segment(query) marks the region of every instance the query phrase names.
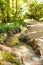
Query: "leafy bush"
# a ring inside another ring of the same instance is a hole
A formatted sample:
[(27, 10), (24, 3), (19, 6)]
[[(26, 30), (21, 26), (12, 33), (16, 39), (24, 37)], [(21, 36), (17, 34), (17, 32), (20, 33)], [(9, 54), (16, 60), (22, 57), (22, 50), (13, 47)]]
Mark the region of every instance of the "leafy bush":
[(21, 25), (25, 26), (26, 24), (23, 22), (21, 22), (17, 21), (19, 22), (9, 23), (0, 24), (0, 33), (4, 33), (3, 32), (5, 33), (8, 32), (12, 30), (16, 27), (20, 27)]

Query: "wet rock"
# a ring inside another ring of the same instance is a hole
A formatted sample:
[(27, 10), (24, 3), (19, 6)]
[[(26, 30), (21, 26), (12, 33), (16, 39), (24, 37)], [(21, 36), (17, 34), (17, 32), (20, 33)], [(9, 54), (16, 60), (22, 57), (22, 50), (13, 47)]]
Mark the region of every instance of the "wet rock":
[(34, 50), (37, 55), (41, 56), (40, 49), (39, 50), (39, 45), (38, 45), (36, 40), (34, 38), (31, 42), (31, 46), (33, 50)]
[(21, 28), (17, 27), (15, 28), (14, 28), (13, 32), (12, 30), (13, 34), (15, 34), (21, 32)]
[(21, 36), (20, 34), (19, 41), (22, 42), (23, 42), (31, 46), (34, 51), (36, 55), (41, 56), (40, 49), (39, 50), (40, 46), (36, 43), (38, 42), (34, 39), (31, 39), (28, 35), (24, 34), (22, 34)]
[(27, 40), (29, 43), (31, 38), (24, 34), (21, 34), (19, 38), (19, 41), (22, 42), (27, 43)]
[(16, 33), (17, 33), (21, 32), (21, 28), (17, 27), (15, 28), (14, 29)]
[(39, 47), (40, 53), (43, 58), (43, 40), (41, 39), (37, 39), (34, 41), (38, 42), (36, 43)]
[(16, 32), (17, 31), (13, 30), (13, 34), (16, 34)]

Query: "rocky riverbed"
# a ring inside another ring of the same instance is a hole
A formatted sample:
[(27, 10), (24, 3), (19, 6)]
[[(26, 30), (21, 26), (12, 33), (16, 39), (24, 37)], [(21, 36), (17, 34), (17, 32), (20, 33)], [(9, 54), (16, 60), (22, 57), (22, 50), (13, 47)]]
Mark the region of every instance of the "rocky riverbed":
[[(1, 44), (0, 46), (0, 51), (4, 51), (5, 53), (6, 51), (8, 52), (11, 54), (15, 57), (20, 59), (20, 63), (21, 65), (35, 65), (36, 64), (36, 65), (43, 65), (43, 23), (34, 23), (30, 25), (31, 24), (27, 25), (27, 28), (24, 27), (21, 29), (22, 30), (21, 33), (14, 34), (11, 37), (9, 37), (9, 39), (7, 39), (7, 41), (4, 43), (4, 45)], [(8, 61), (3, 61), (4, 65), (17, 65), (17, 64), (12, 64), (11, 62), (8, 62)], [(1, 55), (0, 55), (0, 59), (2, 58)], [(8, 37), (6, 35), (3, 36)], [(38, 55), (36, 54), (37, 51)], [(5, 46), (4, 45), (5, 45)], [(9, 47), (8, 47), (9, 46)], [(39, 52), (39, 53), (38, 52)], [(1, 53), (0, 54), (1, 54)], [(8, 64), (7, 64), (8, 63)]]

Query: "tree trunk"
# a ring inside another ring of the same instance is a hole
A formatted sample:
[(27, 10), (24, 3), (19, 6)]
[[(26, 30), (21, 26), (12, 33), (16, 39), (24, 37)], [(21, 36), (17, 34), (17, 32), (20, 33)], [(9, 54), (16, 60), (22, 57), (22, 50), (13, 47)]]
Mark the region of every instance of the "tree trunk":
[(1, 8), (2, 18), (2, 22), (5, 23), (5, 18), (4, 15), (5, 17), (4, 11), (5, 10)]
[(10, 22), (10, 16), (7, 10), (7, 22)]
[(16, 15), (17, 13), (17, 0), (16, 1)]

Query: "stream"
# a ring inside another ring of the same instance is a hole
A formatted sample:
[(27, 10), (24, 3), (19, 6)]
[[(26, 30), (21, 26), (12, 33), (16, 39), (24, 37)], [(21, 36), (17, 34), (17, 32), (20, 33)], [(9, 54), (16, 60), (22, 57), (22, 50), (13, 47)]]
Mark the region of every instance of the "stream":
[[(21, 46), (22, 48), (21, 48), (22, 50), (18, 49), (17, 53), (18, 53), (18, 51), (23, 54), (22, 55), (25, 57), (25, 54), (26, 54), (26, 58), (23, 58), (24, 60), (23, 60), (23, 65), (35, 65), (36, 64), (36, 65), (43, 65), (43, 57), (42, 58), (37, 57), (36, 55), (30, 46), (23, 45)], [(29, 31), (27, 33), (29, 35), (29, 37), (31, 37), (32, 39), (36, 39), (42, 42), (42, 49), (43, 49), (43, 23), (35, 23), (35, 24), (28, 25), (28, 27), (30, 27)], [(16, 42), (17, 43), (20, 44), (19, 40), (18, 39), (20, 35), (20, 33), (19, 34), (12, 35), (7, 41), (7, 43), (6, 43), (7, 45), (12, 46), (14, 47)], [(21, 33), (24, 33), (25, 30), (22, 32)], [(27, 58), (27, 53), (28, 53), (28, 58)], [(26, 49), (23, 51), (23, 49)], [(25, 29), (24, 27), (23, 29)], [(22, 46), (24, 46), (24, 48)], [(25, 53), (24, 51), (26, 51)], [(42, 63), (41, 60), (42, 60)], [(27, 47), (29, 47), (27, 48)], [(28, 50), (26, 51), (26, 50)], [(27, 51), (29, 51), (27, 52)], [(21, 44), (22, 44), (22, 43)]]

